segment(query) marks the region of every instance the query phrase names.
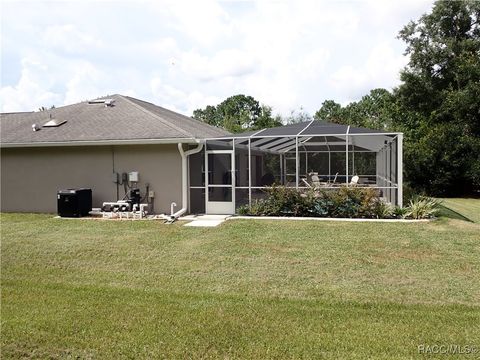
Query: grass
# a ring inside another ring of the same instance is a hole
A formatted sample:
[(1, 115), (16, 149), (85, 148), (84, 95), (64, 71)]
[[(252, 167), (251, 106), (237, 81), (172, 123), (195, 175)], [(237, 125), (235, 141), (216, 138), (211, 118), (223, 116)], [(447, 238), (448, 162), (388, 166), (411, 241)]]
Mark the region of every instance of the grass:
[[(1, 284), (2, 358), (250, 358), (401, 359), (421, 357), (418, 353), (418, 345), (467, 345), (480, 347), (480, 224), (444, 218), (434, 222), (411, 224), (268, 221), (234, 220), (215, 228), (187, 228), (181, 224), (165, 225), (155, 222), (127, 222), (53, 219), (50, 215), (2, 214)], [(459, 358), (451, 353), (441, 358)]]
[(480, 223), (480, 199), (468, 198), (443, 198), (442, 201), (445, 208), (452, 213), (453, 217), (477, 223)]

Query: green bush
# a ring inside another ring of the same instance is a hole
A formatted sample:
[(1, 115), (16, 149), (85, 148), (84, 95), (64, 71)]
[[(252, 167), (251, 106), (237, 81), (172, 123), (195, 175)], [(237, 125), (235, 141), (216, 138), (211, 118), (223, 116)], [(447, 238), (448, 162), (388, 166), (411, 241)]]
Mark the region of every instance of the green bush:
[(344, 186), (333, 189), (301, 189), (289, 188), (282, 186), (275, 186), (265, 189), (266, 198), (253, 201), (251, 207), (244, 205), (237, 210), (240, 215), (265, 216), (323, 217), (344, 218), (376, 218), (380, 219), (393, 218), (402, 218), (423, 219), (435, 217), (440, 209), (441, 202), (437, 200), (423, 196), (414, 196), (410, 201), (408, 207), (403, 208), (395, 207), (381, 199), (377, 191), (369, 188), (349, 187)]
[(433, 198), (422, 196), (418, 196), (410, 199), (409, 205), (406, 209), (405, 217), (409, 218), (418, 219), (425, 219), (432, 218), (436, 216), (440, 210), (441, 201)]
[(393, 216), (396, 218), (405, 218), (407, 214), (409, 209), (405, 207), (404, 208), (397, 206), (396, 205), (393, 209)]
[(303, 191), (299, 191), (293, 188), (289, 188), (281, 186), (272, 186), (274, 187), (264, 189), (267, 198), (253, 201), (251, 207), (247, 205), (242, 206), (237, 210), (239, 214), (245, 215), (264, 216), (318, 216), (316, 215), (312, 215), (312, 210), (315, 206), (315, 196), (313, 190)]
[(242, 215), (265, 216), (282, 216), (315, 217), (356, 218), (390, 218), (395, 216), (394, 208), (380, 199), (376, 190), (346, 186), (334, 189), (319, 189), (321, 190), (288, 188), (281, 186), (275, 186), (265, 189), (266, 198), (254, 201), (251, 206), (243, 206), (238, 209), (238, 213)]

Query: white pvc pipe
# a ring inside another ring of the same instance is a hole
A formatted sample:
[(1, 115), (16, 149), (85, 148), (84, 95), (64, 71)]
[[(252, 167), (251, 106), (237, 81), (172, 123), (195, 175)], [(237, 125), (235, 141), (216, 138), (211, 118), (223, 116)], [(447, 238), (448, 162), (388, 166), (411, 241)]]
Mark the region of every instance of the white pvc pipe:
[(397, 184), (398, 188), (397, 193), (397, 204), (399, 207), (403, 207), (403, 135), (399, 134), (397, 138)]
[(350, 124), (347, 129), (345, 137), (346, 141), (346, 162), (346, 177), (345, 182), (347, 187), (348, 187), (349, 181), (348, 182), (349, 170), (349, 156), (348, 158), (349, 152), (349, 140), (348, 136), (350, 128)]
[(187, 157), (193, 154), (200, 152), (203, 148), (204, 144), (200, 142), (197, 147), (188, 151), (184, 151), (182, 143), (178, 143), (178, 148), (182, 161), (182, 208), (170, 216), (172, 220), (174, 220), (181, 216), (187, 211), (188, 203), (188, 174), (187, 161)]
[(248, 142), (248, 187), (249, 203), (249, 207), (251, 207), (252, 199), (252, 191), (251, 193), (252, 184), (251, 186), (252, 180), (252, 173), (251, 150), (251, 140), (249, 137)]
[(298, 137), (296, 137), (295, 140), (295, 144), (296, 154), (295, 158), (296, 162), (296, 176), (295, 180), (296, 188), (297, 190), (299, 186), (299, 159), (298, 142)]

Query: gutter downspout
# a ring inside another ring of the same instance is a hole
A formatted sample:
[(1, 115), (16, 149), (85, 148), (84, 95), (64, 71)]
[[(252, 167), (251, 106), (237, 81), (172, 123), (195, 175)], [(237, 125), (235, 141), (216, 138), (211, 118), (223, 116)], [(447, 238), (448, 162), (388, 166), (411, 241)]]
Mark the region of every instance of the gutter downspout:
[(178, 149), (181, 156), (182, 162), (182, 208), (170, 216), (172, 222), (182, 215), (187, 211), (188, 203), (188, 176), (187, 161), (187, 157), (193, 154), (200, 152), (203, 148), (204, 144), (200, 142), (197, 147), (188, 151), (184, 151), (182, 143), (178, 143)]

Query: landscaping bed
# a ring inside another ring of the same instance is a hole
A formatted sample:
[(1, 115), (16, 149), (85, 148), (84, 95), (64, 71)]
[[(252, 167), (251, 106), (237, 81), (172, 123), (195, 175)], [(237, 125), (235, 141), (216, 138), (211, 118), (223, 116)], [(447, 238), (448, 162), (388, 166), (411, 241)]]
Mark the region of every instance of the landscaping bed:
[(434, 199), (423, 197), (415, 197), (411, 199), (406, 207), (402, 208), (389, 204), (380, 196), (380, 192), (374, 189), (351, 186), (344, 186), (334, 189), (298, 189), (281, 186), (275, 186), (265, 189), (265, 197), (254, 201), (251, 205), (244, 205), (238, 209), (238, 215), (257, 216), (267, 216), (345, 218), (374, 219), (428, 219), (436, 216), (440, 208), (440, 202)]

